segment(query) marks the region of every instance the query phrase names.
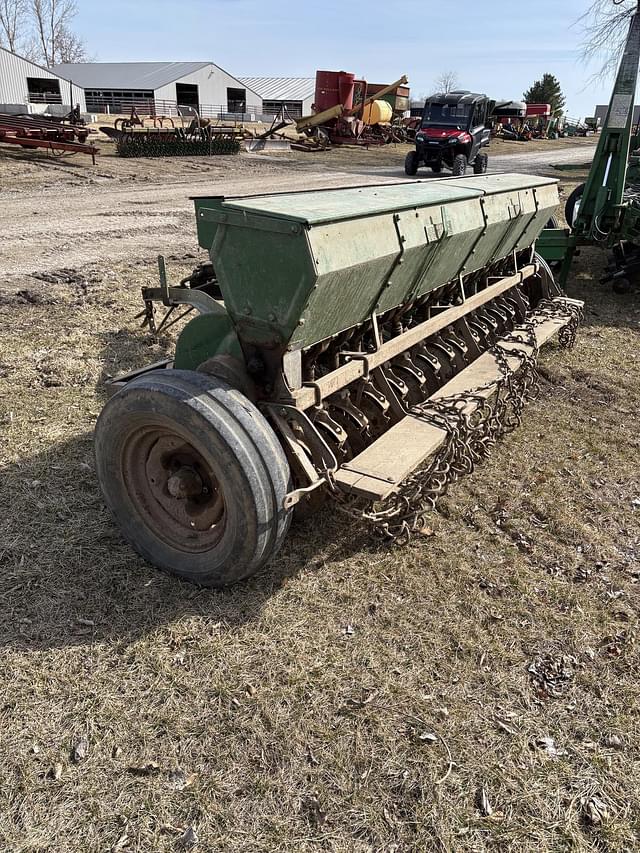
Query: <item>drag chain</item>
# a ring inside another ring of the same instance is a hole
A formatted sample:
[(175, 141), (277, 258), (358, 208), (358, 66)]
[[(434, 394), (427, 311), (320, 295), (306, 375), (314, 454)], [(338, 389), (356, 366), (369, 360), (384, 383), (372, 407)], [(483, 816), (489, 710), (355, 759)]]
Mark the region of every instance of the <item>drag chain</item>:
[[(524, 321), (524, 339), (522, 333), (504, 336), (503, 341), (528, 346), (532, 352), (514, 347), (505, 348), (499, 342), (488, 350), (496, 360), (501, 376), (498, 381), (479, 386), (469, 392), (426, 402), (408, 413), (425, 420), (447, 433), (442, 447), (427, 464), (407, 477), (392, 494), (382, 501), (374, 503), (360, 497), (354, 498), (342, 493), (332, 493), (340, 510), (369, 524), (375, 534), (395, 544), (406, 544), (414, 534), (427, 530), (426, 515), (435, 509), (438, 500), (446, 494), (448, 487), (463, 475), (472, 473), (479, 462), (486, 458), (497, 440), (520, 425), (525, 405), (538, 394), (539, 376), (537, 367), (538, 349), (534, 327), (549, 318), (570, 316), (568, 323), (560, 329), (558, 339), (562, 348), (571, 348), (575, 344), (577, 329), (582, 317), (582, 309), (571, 304), (543, 300), (536, 307), (536, 321)], [(509, 367), (508, 358), (519, 358), (520, 365), (514, 370)], [(482, 393), (489, 390), (495, 392), (488, 396)]]
[(554, 318), (559, 317), (564, 319), (569, 313), (569, 319), (565, 325), (560, 328), (558, 335), (559, 344), (564, 348), (570, 349), (574, 347), (577, 335), (579, 325), (584, 320), (584, 312), (582, 307), (556, 299), (555, 301), (547, 300), (542, 300), (536, 308), (536, 313), (542, 316), (538, 322), (542, 322), (546, 318)]

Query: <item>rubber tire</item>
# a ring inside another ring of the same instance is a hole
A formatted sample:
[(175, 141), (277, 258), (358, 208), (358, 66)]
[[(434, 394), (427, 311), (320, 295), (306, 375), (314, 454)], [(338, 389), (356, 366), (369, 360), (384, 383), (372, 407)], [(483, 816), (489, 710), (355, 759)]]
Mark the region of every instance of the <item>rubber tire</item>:
[[(148, 561), (161, 569), (202, 586), (219, 587), (247, 578), (264, 566), (278, 551), (290, 526), (292, 511), (283, 509), (283, 500), (290, 488), (290, 470), (283, 450), (274, 432), (260, 411), (241, 393), (216, 377), (185, 370), (165, 369), (150, 372), (130, 382), (108, 401), (97, 421), (94, 442), (96, 469), (104, 498), (126, 540)], [(183, 551), (160, 538), (146, 522), (122, 477), (120, 462), (126, 439), (133, 429), (145, 423), (167, 426), (182, 435), (210, 462), (222, 485), (227, 517), (221, 540), (209, 551), (198, 553)]]
[(582, 196), (585, 188), (585, 184), (581, 184), (574, 189), (567, 199), (564, 211), (567, 225), (571, 230), (573, 227), (573, 216), (576, 203)]
[(405, 174), (408, 176), (415, 176), (417, 172), (419, 164), (419, 157), (416, 151), (411, 151), (406, 155), (404, 167), (405, 169)]
[(474, 174), (486, 174), (488, 167), (488, 155), (484, 154), (478, 154), (474, 160), (473, 169)]
[(466, 172), (467, 164), (467, 156), (463, 154), (459, 154), (454, 157), (452, 168), (452, 174), (455, 176), (464, 176)]

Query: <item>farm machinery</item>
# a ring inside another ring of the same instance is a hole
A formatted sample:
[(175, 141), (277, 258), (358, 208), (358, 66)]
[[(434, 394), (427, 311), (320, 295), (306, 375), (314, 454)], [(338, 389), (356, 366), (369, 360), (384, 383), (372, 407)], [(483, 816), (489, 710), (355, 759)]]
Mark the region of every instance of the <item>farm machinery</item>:
[[(347, 72), (317, 71), (316, 76), (315, 101), (312, 114), (299, 117), (291, 116), (284, 106), (268, 129), (258, 134), (251, 133), (244, 143), (248, 151), (278, 150), (292, 148), (296, 150), (312, 151), (325, 150), (331, 146), (340, 144), (367, 146), (403, 142), (409, 138), (402, 116), (409, 106), (409, 90), (406, 86), (407, 80), (404, 76), (390, 85), (370, 84), (363, 80), (356, 80), (355, 75)], [(282, 131), (293, 126), (300, 136), (295, 139)]]
[(193, 108), (188, 108), (188, 114), (179, 109), (178, 125), (171, 116), (140, 116), (134, 107), (129, 117), (117, 119), (114, 126), (103, 126), (99, 129), (116, 142), (118, 156), (126, 157), (203, 156), (221, 154), (238, 154), (244, 134), (242, 130), (220, 124), (216, 124), (208, 119), (202, 119)]
[(554, 179), (507, 174), (248, 197), (203, 197), (194, 199), (199, 242), (211, 259), (178, 285), (169, 284), (162, 260), (160, 286), (144, 288), (144, 321), (157, 329), (159, 310), (195, 312), (178, 337), (174, 358), (121, 377), (98, 420), (95, 437), (97, 470), (104, 496), (125, 537), (150, 563), (203, 585), (221, 585), (250, 576), (278, 552), (296, 507), (313, 511), (321, 500), (332, 500), (340, 511), (359, 518), (386, 539), (403, 541), (425, 528), (425, 514), (459, 475), (472, 469), (502, 434), (514, 428), (536, 384), (535, 358), (540, 347), (555, 334), (565, 346), (573, 343), (582, 305), (561, 295), (547, 266), (535, 252), (535, 240), (558, 205), (557, 185)]
[(548, 262), (560, 265), (559, 282), (563, 286), (567, 279), (575, 253), (584, 245), (594, 245), (610, 251), (611, 261), (604, 281), (610, 281), (616, 292), (626, 292), (640, 272), (640, 156), (629, 152), (640, 147), (640, 138), (632, 136), (633, 113), (640, 57), (640, 15), (637, 10), (630, 20), (629, 31), (604, 123), (600, 131), (595, 156), (586, 182), (575, 189), (568, 198), (565, 207), (566, 228), (551, 228), (543, 230), (537, 244), (537, 250)]
[[(353, 81), (353, 99), (346, 98), (343, 114), (325, 129), (332, 144), (382, 145), (406, 140), (406, 136), (401, 118), (409, 104), (409, 90), (406, 86), (407, 79), (404, 75), (390, 85), (369, 84), (365, 81)], [(354, 76), (340, 72), (338, 76), (349, 78)], [(332, 72), (318, 72), (324, 74)]]
[(388, 144), (392, 142), (405, 141), (406, 137), (405, 129), (401, 119), (409, 104), (409, 90), (406, 86), (407, 80), (405, 75), (389, 85), (369, 84), (363, 80), (356, 80), (355, 75), (347, 72), (318, 71), (316, 75), (315, 114), (301, 119), (296, 127), (308, 134), (326, 138), (330, 144), (359, 145), (363, 146)]
[(4, 114), (0, 114), (0, 144), (21, 146), (24, 150), (38, 148), (46, 150), (57, 156), (81, 153), (91, 155), (94, 166), (98, 148), (86, 141), (91, 131), (82, 125), (62, 123), (36, 116), (20, 116)]
[(249, 577), (278, 553), (296, 511), (314, 512), (324, 500), (393, 543), (425, 532), (426, 516), (455, 480), (474, 469), (501, 436), (519, 425), (526, 402), (536, 391), (538, 350), (555, 336), (561, 347), (573, 346), (584, 305), (567, 297), (556, 283), (547, 261), (560, 262), (563, 282), (576, 249), (585, 243), (613, 247), (618, 284), (623, 271), (640, 270), (640, 204), (634, 195), (623, 197), (640, 43), (640, 19), (634, 19), (589, 179), (567, 211), (570, 228), (547, 228), (559, 203), (556, 179), (516, 174), (497, 174), (246, 197), (205, 196), (194, 199), (199, 243), (210, 258), (179, 284), (171, 285), (160, 257), (160, 287), (143, 287), (144, 323), (158, 332), (178, 310), (194, 313), (180, 332), (173, 359), (138, 369), (115, 380), (95, 431), (96, 466), (104, 497), (125, 538), (152, 564), (201, 585), (219, 586)]
[(420, 127), (415, 136), (415, 150), (408, 153), (405, 159), (405, 173), (413, 177), (421, 165), (429, 166), (434, 173), (441, 173), (443, 166), (450, 169), (453, 175), (465, 175), (468, 165), (472, 166), (475, 174), (481, 174), (487, 171), (488, 155), (481, 149), (489, 145), (491, 132), (488, 119), (495, 103), (486, 96), (465, 91), (457, 91), (431, 96), (425, 103)]

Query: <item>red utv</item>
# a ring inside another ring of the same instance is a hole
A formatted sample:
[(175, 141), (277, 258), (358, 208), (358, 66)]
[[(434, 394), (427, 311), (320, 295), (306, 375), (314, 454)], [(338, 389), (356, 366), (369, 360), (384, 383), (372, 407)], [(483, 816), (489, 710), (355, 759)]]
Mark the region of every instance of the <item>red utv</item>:
[(468, 165), (472, 166), (475, 174), (487, 172), (488, 156), (480, 150), (489, 145), (490, 135), (489, 117), (495, 103), (482, 94), (475, 94), (465, 90), (431, 96), (425, 103), (420, 128), (416, 135), (416, 150), (407, 154), (405, 162), (405, 173), (413, 177), (421, 165), (429, 166), (434, 173), (440, 173), (444, 165), (455, 175), (460, 176), (465, 174)]

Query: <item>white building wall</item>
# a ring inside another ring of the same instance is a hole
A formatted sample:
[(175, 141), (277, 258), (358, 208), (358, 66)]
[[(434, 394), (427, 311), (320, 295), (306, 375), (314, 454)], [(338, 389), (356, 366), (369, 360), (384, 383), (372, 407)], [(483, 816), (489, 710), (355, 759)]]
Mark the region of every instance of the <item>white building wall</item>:
[(305, 116), (311, 115), (313, 111), (312, 109), (315, 99), (315, 93), (310, 95), (302, 101), (302, 115)]
[[(259, 113), (262, 109), (262, 99), (238, 80), (217, 66), (212, 64), (181, 78), (177, 82), (185, 84), (198, 85), (200, 105), (215, 106), (223, 106), (226, 110), (227, 100), (227, 88), (246, 89), (246, 103), (248, 108)], [(156, 100), (177, 101), (175, 82), (156, 89), (155, 94)]]
[[(20, 57), (0, 47), (0, 105), (14, 105), (29, 104), (27, 77), (50, 79), (58, 79), (60, 86), (60, 92), (63, 104), (69, 105), (71, 91), (69, 81), (63, 79), (44, 68)], [(79, 104), (82, 112), (86, 112), (84, 90), (74, 84), (72, 88), (73, 98), (72, 106)], [(42, 111), (42, 105), (38, 105), (37, 111)]]

